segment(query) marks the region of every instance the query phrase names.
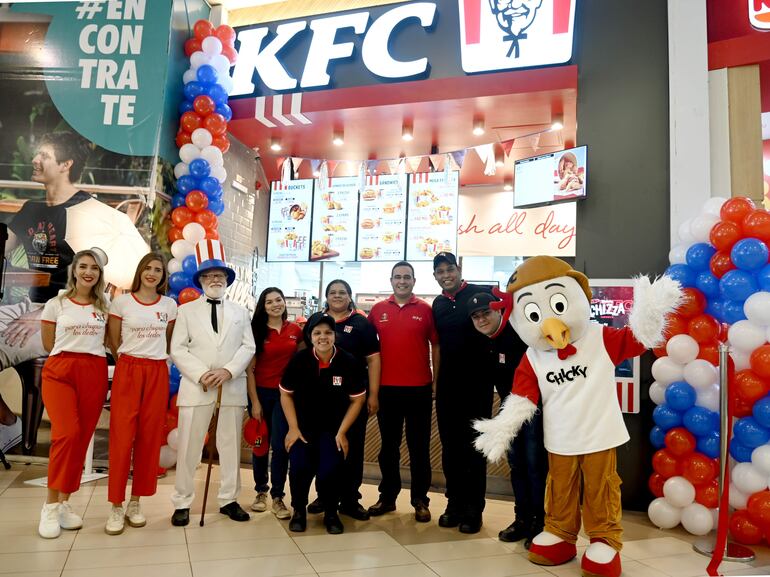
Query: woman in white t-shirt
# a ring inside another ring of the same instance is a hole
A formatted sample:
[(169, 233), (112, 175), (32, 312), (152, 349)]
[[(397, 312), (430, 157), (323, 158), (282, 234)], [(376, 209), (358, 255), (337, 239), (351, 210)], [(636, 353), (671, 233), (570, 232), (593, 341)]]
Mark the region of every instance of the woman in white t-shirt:
[(104, 297), (103, 262), (104, 256), (101, 250), (83, 250), (74, 255), (65, 290), (47, 302), (43, 310), (41, 334), (44, 347), (50, 354), (42, 370), (42, 396), (51, 424), (51, 445), (49, 455), (47, 500), (42, 509), (39, 530), (40, 537), (57, 538), (62, 529), (76, 530), (82, 527), (82, 518), (73, 511), (68, 501), (70, 494), (78, 490), (87, 449), (96, 427), (107, 392), (108, 383), (105, 350), (105, 333), (108, 307)]
[[(118, 296), (111, 305), (108, 323), (108, 342), (117, 360), (112, 386), (110, 431), (108, 500), (113, 504), (104, 532), (112, 536), (123, 532), (125, 519), (131, 527), (141, 527), (147, 524), (139, 503), (139, 497), (155, 495), (160, 449), (163, 442), (162, 435), (169, 398), (169, 374), (167, 362), (170, 339), (177, 314), (177, 306), (174, 300), (164, 295), (167, 288), (166, 266), (163, 257), (156, 253), (149, 253), (141, 259), (134, 276), (131, 293)], [(131, 495), (127, 508), (123, 507), (133, 451), (133, 469)]]

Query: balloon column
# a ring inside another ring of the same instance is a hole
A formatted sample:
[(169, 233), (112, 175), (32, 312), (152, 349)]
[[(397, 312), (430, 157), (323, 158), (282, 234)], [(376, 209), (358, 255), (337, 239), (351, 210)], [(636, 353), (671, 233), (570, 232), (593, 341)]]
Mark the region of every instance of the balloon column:
[(650, 433), (651, 442), (658, 449), (653, 458), (654, 472), (648, 484), (656, 498), (649, 506), (648, 513), (652, 522), (662, 528), (674, 527), (680, 522), (692, 534), (705, 534), (715, 527), (719, 441), (718, 341), (727, 339), (736, 373), (731, 375), (730, 402), (736, 417), (729, 453), (737, 463), (731, 471), (730, 504), (735, 510), (728, 521), (733, 538), (740, 543), (755, 544), (770, 537), (770, 347), (770, 268), (768, 262), (768, 245), (770, 241), (770, 212), (755, 207), (751, 200), (744, 198), (711, 198), (700, 215), (682, 224), (679, 230), (680, 243), (674, 246), (669, 255), (671, 265), (666, 272), (686, 287), (687, 302), (671, 319), (666, 346), (655, 352), (659, 356), (652, 369), (656, 382), (650, 387), (650, 396), (657, 405), (653, 417), (656, 425)]
[[(173, 257), (168, 264), (170, 296), (183, 305), (200, 297), (200, 291), (193, 285), (192, 276), (198, 269), (193, 247), (203, 238), (218, 239), (218, 217), (224, 210), (222, 183), (227, 179), (222, 156), (231, 148), (227, 135), (227, 126), (233, 113), (228, 104), (228, 96), (234, 87), (229, 72), (237, 57), (234, 45), (236, 33), (229, 25), (215, 27), (205, 19), (194, 23), (194, 36), (185, 42), (184, 50), (190, 61), (190, 66), (183, 76), (183, 99), (179, 106), (180, 120), (176, 141), (179, 151), (180, 162), (175, 165), (176, 191), (171, 200), (172, 208), (170, 215), (172, 223), (168, 235)], [(166, 444), (161, 448), (160, 467), (164, 469), (176, 463), (177, 423), (176, 393), (181, 379), (178, 369), (172, 365), (170, 376), (170, 408), (167, 414), (164, 438)]]

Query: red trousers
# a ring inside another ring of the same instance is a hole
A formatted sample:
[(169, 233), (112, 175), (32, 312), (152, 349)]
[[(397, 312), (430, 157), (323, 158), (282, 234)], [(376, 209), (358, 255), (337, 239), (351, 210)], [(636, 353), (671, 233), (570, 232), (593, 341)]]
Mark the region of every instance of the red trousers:
[(72, 493), (79, 489), (86, 453), (97, 424), (106, 397), (108, 384), (106, 357), (83, 353), (63, 352), (47, 359), (42, 372), (42, 397), (51, 422), (51, 442), (48, 471), (48, 487), (66, 493)]
[(108, 500), (112, 503), (123, 502), (133, 453), (133, 479), (131, 492), (133, 496), (150, 496), (156, 493), (160, 446), (166, 442), (162, 435), (169, 398), (169, 374), (166, 361), (133, 357), (124, 354), (119, 356), (112, 382), (109, 448), (109, 467)]

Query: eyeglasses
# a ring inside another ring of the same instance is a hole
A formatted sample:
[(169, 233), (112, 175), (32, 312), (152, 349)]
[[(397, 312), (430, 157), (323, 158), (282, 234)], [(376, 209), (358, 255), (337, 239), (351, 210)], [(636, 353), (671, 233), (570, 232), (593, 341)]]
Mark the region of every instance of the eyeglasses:
[(225, 274), (219, 273), (209, 273), (207, 274), (206, 273), (199, 275), (200, 280), (201, 279), (215, 281), (223, 281), (227, 278)]

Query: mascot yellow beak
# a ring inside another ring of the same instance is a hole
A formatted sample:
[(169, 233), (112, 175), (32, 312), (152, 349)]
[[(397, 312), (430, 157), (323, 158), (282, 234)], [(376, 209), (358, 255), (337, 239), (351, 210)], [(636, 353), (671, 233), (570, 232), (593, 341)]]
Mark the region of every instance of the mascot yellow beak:
[(561, 350), (570, 344), (570, 329), (560, 320), (554, 317), (550, 317), (542, 321), (541, 330), (543, 336), (554, 349)]

